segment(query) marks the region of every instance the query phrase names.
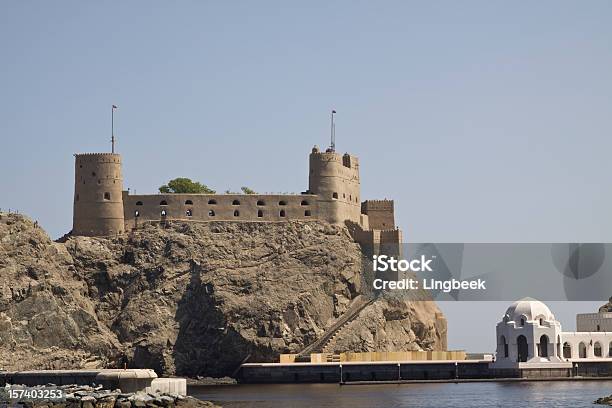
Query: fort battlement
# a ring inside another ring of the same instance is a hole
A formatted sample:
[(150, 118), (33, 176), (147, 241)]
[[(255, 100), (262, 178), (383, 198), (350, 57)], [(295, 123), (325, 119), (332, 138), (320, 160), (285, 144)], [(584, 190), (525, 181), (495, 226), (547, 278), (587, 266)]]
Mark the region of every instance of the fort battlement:
[(94, 161), (99, 162), (115, 162), (117, 163), (121, 161), (121, 157), (119, 154), (109, 153), (80, 153), (74, 155), (76, 159), (82, 162), (92, 162)]
[(393, 210), (394, 205), (394, 201), (385, 199), (383, 200), (367, 200), (361, 203), (362, 212), (367, 214), (369, 210)]
[(84, 153), (75, 153), (74, 156), (105, 156), (120, 157), (120, 155), (116, 153), (103, 152), (103, 153), (86, 152)]

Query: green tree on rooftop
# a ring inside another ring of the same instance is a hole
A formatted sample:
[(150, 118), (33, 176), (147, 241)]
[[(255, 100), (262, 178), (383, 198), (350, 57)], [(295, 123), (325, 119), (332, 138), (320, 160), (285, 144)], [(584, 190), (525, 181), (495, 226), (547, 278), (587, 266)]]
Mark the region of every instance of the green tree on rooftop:
[(203, 194), (215, 194), (216, 191), (208, 187), (208, 186), (192, 180), (188, 178), (180, 178), (180, 177), (169, 181), (168, 183), (163, 185), (159, 187), (159, 193), (180, 193)]
[(255, 191), (248, 187), (244, 186), (240, 188), (244, 194), (258, 194)]

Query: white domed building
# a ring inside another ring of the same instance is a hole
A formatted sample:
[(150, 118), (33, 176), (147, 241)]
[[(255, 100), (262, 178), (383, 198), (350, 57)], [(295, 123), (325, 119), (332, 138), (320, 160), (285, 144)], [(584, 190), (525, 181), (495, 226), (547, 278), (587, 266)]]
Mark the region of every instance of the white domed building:
[[(506, 311), (501, 321), (497, 324), (496, 331), (497, 344), (496, 357), (493, 367), (498, 368), (519, 368), (554, 367), (559, 368), (570, 367), (573, 361), (612, 359), (612, 332), (593, 331), (575, 332), (562, 332), (561, 324), (555, 318), (552, 312), (543, 302), (530, 298), (524, 298), (512, 304)], [(577, 315), (577, 321), (581, 322), (581, 315)]]

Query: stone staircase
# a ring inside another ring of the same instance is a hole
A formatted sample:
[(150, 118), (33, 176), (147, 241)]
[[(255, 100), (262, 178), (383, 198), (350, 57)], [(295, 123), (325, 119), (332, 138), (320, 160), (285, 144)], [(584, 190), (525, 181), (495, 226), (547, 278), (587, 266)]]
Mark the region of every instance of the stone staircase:
[[(359, 295), (353, 302), (348, 311), (341, 316), (319, 339), (309, 345), (297, 354), (296, 361), (303, 361), (309, 359), (311, 353), (317, 353), (328, 352), (329, 347), (333, 344), (332, 340), (336, 338), (343, 328), (347, 326), (350, 322), (354, 320), (364, 308), (373, 303), (375, 299), (366, 299), (363, 295)], [(327, 357), (329, 362), (339, 362), (340, 356), (331, 354)]]

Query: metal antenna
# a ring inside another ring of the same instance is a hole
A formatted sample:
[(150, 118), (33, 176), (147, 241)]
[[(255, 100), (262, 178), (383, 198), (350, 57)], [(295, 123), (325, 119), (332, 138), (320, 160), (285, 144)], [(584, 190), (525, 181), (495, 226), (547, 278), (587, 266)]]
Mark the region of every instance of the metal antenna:
[(112, 106), (111, 113), (111, 153), (115, 154), (115, 146), (114, 127), (114, 111), (118, 108), (117, 106), (113, 104)]
[(330, 149), (333, 153), (335, 150), (335, 116), (333, 116), (337, 113), (336, 110), (332, 110), (331, 113), (331, 130), (330, 128), (331, 134), (331, 144)]

